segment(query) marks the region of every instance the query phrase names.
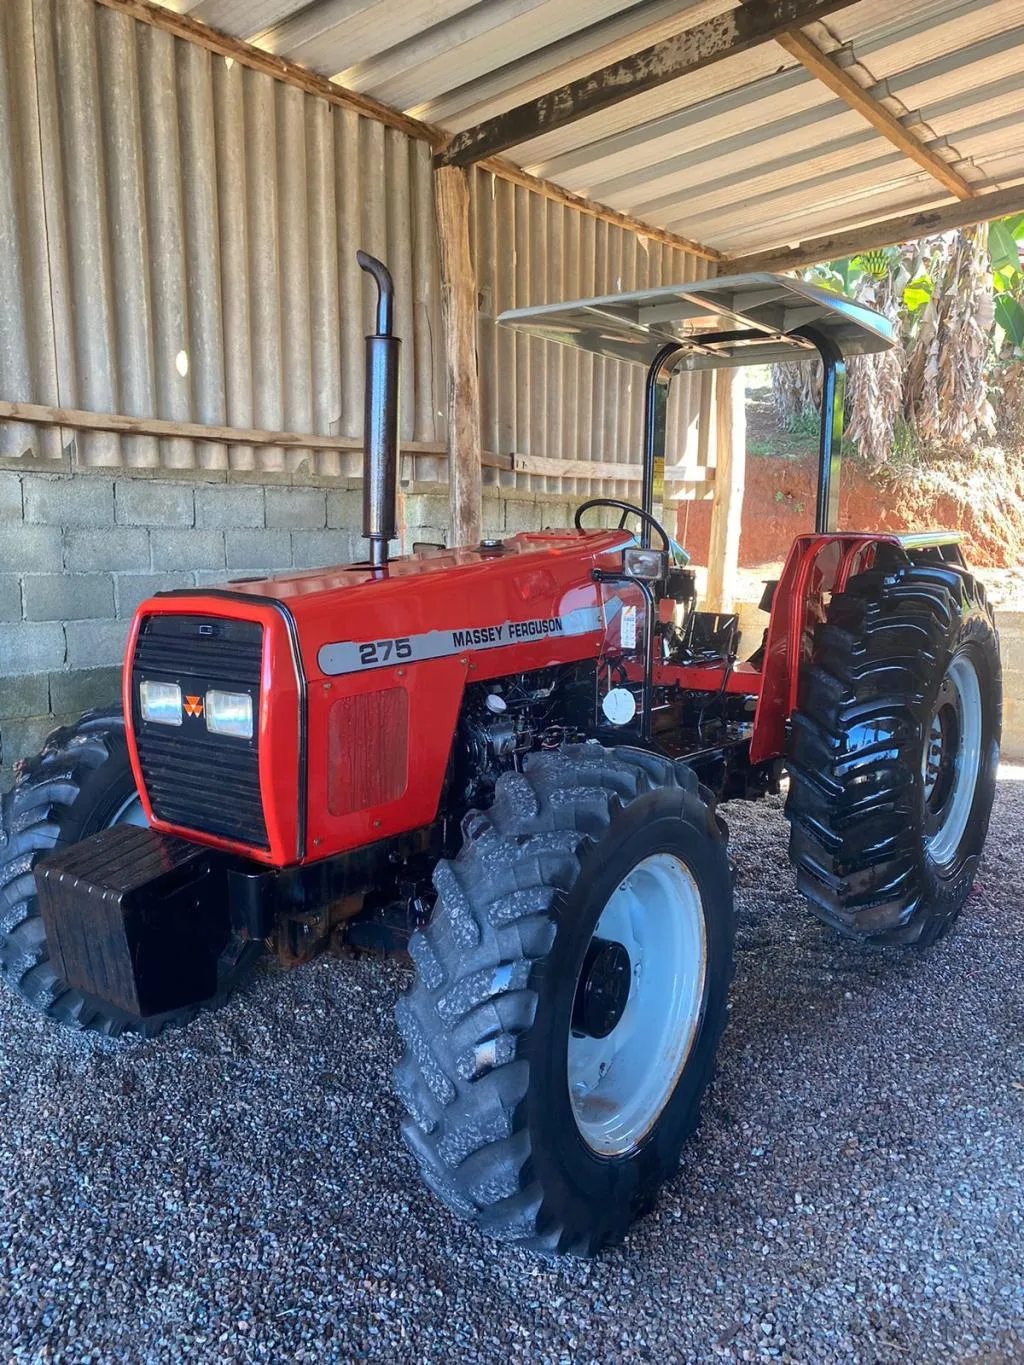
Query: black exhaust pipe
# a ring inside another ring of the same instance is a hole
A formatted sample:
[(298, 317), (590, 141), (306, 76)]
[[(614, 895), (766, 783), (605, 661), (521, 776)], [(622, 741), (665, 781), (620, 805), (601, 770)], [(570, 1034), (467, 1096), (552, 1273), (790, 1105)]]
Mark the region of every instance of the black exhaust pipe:
[(394, 293), (392, 278), (386, 266), (376, 258), (359, 249), (356, 254), (359, 266), (373, 277), (378, 289), (376, 333), (366, 337), (363, 506), (363, 536), (369, 540), (371, 567), (381, 569), (387, 565), (389, 541), (396, 535), (396, 509), (398, 442), (398, 387), (400, 339), (393, 335)]

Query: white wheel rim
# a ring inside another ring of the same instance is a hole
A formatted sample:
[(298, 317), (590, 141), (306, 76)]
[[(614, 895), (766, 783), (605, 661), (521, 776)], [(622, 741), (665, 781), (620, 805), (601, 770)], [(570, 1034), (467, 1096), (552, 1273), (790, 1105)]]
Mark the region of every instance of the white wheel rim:
[(568, 1083), (573, 1114), (584, 1143), (600, 1156), (618, 1156), (635, 1148), (652, 1129), (675, 1089), (693, 1045), (701, 1020), (707, 965), (707, 935), (700, 891), (688, 868), (675, 854), (657, 853), (640, 861), (611, 895), (595, 927), (594, 937), (622, 944), (630, 956), (631, 974), (628, 998), (616, 1026), (602, 1039), (570, 1031), (568, 1046)]
[[(938, 823), (925, 840), (926, 851), (932, 862), (942, 868), (954, 862), (969, 823), (981, 766), (983, 715), (981, 689), (976, 667), (968, 653), (959, 653), (951, 661), (940, 690), (940, 702), (933, 715), (926, 740), (922, 768), (926, 812), (941, 802), (934, 812)], [(955, 751), (946, 753), (950, 745), (950, 727), (955, 724)]]
[(145, 815), (140, 798), (137, 793), (133, 793), (118, 809), (109, 822), (108, 827), (125, 824), (148, 828), (148, 821)]

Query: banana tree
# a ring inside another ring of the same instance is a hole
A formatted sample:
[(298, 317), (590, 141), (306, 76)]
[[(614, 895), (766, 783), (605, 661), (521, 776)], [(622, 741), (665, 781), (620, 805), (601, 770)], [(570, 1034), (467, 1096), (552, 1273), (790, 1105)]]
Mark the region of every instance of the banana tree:
[(1024, 213), (993, 222), (989, 225), (988, 244), (992, 271), (996, 328), (995, 349), (997, 356), (1018, 359), (1024, 358), (1024, 270), (1021, 263), (1021, 252), (1024, 247)]

